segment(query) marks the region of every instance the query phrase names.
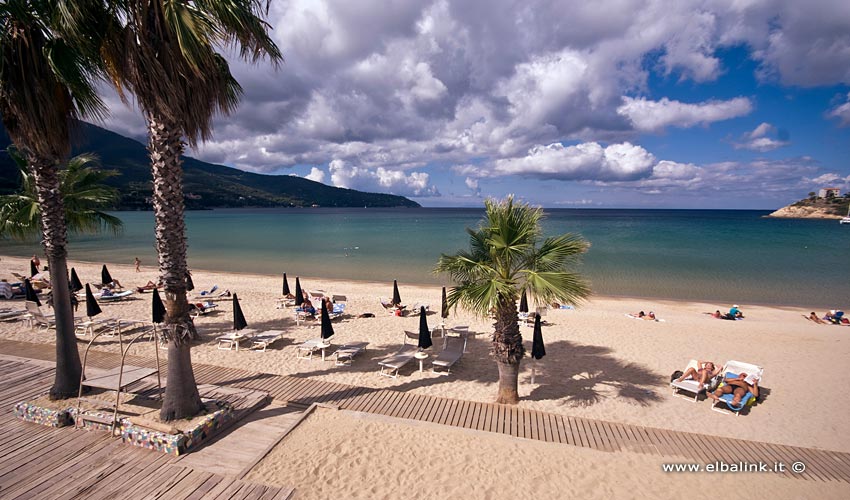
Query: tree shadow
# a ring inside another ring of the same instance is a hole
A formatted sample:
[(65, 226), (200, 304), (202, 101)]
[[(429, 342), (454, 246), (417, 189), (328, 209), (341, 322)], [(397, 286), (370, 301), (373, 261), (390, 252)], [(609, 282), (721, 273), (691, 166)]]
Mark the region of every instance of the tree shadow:
[[(592, 406), (611, 396), (606, 394), (614, 391), (615, 397), (644, 406), (661, 401), (661, 397), (655, 389), (664, 386), (663, 378), (640, 364), (619, 359), (611, 355), (611, 349), (604, 347), (580, 344), (564, 340), (551, 343), (546, 345), (547, 356), (536, 366), (539, 371), (535, 377), (536, 386), (526, 399), (537, 401), (542, 400), (555, 400), (569, 406)], [(521, 374), (521, 383), (530, 383), (530, 374)], [(558, 370), (547, 370), (548, 366), (557, 366)]]

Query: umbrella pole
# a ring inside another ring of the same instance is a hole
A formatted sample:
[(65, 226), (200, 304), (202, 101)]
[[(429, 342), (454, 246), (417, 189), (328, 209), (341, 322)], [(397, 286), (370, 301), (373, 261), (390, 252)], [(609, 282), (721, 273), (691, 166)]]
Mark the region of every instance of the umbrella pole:
[(153, 333), (154, 337), (156, 358), (157, 368), (157, 377), (159, 393), (159, 397), (162, 402), (163, 396), (163, 391), (161, 383), (160, 366), (159, 354), (158, 352), (160, 348), (159, 343), (156, 326), (155, 322), (153, 325)]
[(531, 380), (532, 386), (535, 382), (535, 374), (537, 362), (535, 359), (532, 363), (532, 371)]

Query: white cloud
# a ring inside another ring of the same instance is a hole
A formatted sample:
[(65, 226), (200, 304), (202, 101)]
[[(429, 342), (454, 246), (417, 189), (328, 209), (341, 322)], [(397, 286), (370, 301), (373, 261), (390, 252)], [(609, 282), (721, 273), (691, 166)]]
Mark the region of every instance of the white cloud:
[(838, 105), (829, 111), (827, 115), (829, 117), (838, 119), (842, 127), (846, 126), (850, 126), (850, 92), (847, 95), (847, 101), (843, 103)]
[(305, 178), (316, 182), (323, 183), (326, 175), (324, 171), (316, 167), (312, 167), (310, 172), (308, 175), (304, 176)]
[(402, 171), (386, 169), (381, 166), (374, 170), (346, 164), (345, 160), (336, 160), (330, 162), (329, 169), (333, 186), (372, 192), (385, 192), (405, 196), (424, 197), (441, 196), (435, 186), (429, 184), (429, 174), (420, 172), (406, 173)]
[(479, 190), (479, 183), (478, 179), (467, 177), (465, 180), (465, 184), (470, 190), (477, 191)]
[(617, 113), (627, 118), (637, 130), (644, 132), (656, 132), (671, 126), (682, 128), (704, 125), (749, 114), (753, 108), (749, 98), (740, 97), (724, 101), (711, 101), (694, 104), (671, 100), (663, 98), (659, 101), (651, 101), (644, 98), (635, 98), (624, 96), (622, 105), (617, 108)]
[(772, 125), (764, 121), (752, 131), (743, 135), (742, 140), (734, 144), (735, 149), (746, 149), (759, 152), (765, 152), (789, 145), (791, 143), (785, 140), (781, 140), (777, 137), (777, 129)]
[(648, 175), (656, 161), (654, 156), (641, 147), (626, 143), (610, 145), (604, 148), (598, 143), (592, 142), (570, 146), (554, 143), (546, 146), (538, 145), (530, 149), (525, 157), (497, 160), (494, 165), (494, 171), (502, 175), (516, 175), (529, 176), (547, 179), (572, 180), (622, 180), (635, 179)]

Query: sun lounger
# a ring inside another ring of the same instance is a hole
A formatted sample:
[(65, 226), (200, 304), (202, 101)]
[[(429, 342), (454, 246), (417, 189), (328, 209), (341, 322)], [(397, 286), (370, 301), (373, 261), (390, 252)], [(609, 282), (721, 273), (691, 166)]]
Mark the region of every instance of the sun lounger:
[(357, 355), (365, 351), (368, 344), (368, 342), (360, 342), (356, 343), (351, 343), (341, 346), (334, 352), (335, 360), (335, 364), (338, 366), (350, 366)]
[[(712, 410), (722, 413), (732, 413), (738, 416), (744, 408), (754, 405), (757, 399), (751, 392), (747, 392), (741, 400), (740, 404), (736, 406), (732, 404), (734, 398), (734, 394), (725, 394), (720, 397), (719, 401), (715, 401), (712, 406)], [(742, 373), (747, 373), (749, 376), (754, 374), (758, 377), (760, 386), (763, 379), (763, 368), (753, 364), (736, 361), (728, 361), (722, 371), (724, 378), (734, 377)]]
[(189, 303), (189, 314), (192, 319), (195, 319), (202, 315), (204, 315), (215, 311), (219, 307), (218, 304), (213, 303), (209, 301), (205, 303)]
[(313, 354), (317, 351), (326, 349), (330, 344), (321, 338), (317, 338), (313, 339), (309, 339), (297, 347), (297, 359), (312, 359)]
[(345, 308), (346, 304), (342, 303), (343, 304), (333, 304), (333, 310), (329, 313), (329, 317), (331, 320), (342, 317), (345, 312)]
[(411, 315), (417, 315), (421, 312), (421, 307), (425, 307), (426, 312), (430, 311), (430, 304), (420, 303), (416, 302), (409, 310)]
[(30, 329), (37, 325), (43, 326), (46, 330), (55, 326), (55, 315), (47, 315), (43, 313), (38, 305), (34, 302), (26, 301), (26, 314), (23, 319), (28, 322)]
[(134, 293), (134, 292), (130, 290), (125, 290), (127, 291), (116, 292), (110, 295), (103, 296), (102, 293), (93, 294), (95, 298), (100, 300), (101, 302), (106, 301), (117, 301), (128, 297)]
[(0, 313), (0, 321), (5, 321), (14, 320), (18, 319), (27, 312), (24, 310), (7, 310)]
[(192, 300), (197, 301), (209, 301), (224, 300), (230, 298), (232, 294), (229, 290), (222, 290), (224, 291), (212, 292), (214, 293), (201, 294), (194, 296)]
[(466, 342), (466, 338), (447, 337), (445, 340), (444, 348), (436, 358), (432, 362), (432, 372), (437, 373), (437, 368), (445, 368), (446, 370), (445, 374), (449, 374), (451, 368), (456, 362), (460, 360), (465, 350)]
[(251, 349), (257, 349), (264, 352), (267, 348), (269, 346), (283, 337), (284, 332), (279, 330), (270, 330), (256, 335), (251, 338), (252, 346), (251, 344)]
[[(697, 402), (699, 398), (699, 394), (706, 390), (709, 384), (706, 384), (701, 387), (697, 380), (690, 378), (680, 381), (674, 380), (669, 383), (675, 396), (683, 398), (693, 402)], [(698, 370), (699, 368), (697, 360), (693, 359), (686, 365), (684, 372), (691, 368)], [(693, 394), (693, 398), (689, 395), (688, 394)], [(682, 394), (683, 392), (687, 394)]]
[(281, 309), (296, 305), (295, 304), (295, 299), (293, 298), (281, 297), (276, 299), (276, 309)]
[(255, 332), (255, 330), (245, 329), (243, 330), (236, 331), (217, 337), (219, 351), (220, 350), (234, 350), (239, 351), (240, 342), (252, 338)]
[(418, 352), (418, 348), (413, 345), (403, 345), (397, 352), (385, 358), (379, 362), (380, 368), (379, 374), (393, 378), (397, 378), (399, 369), (403, 367), (414, 358), (414, 355)]

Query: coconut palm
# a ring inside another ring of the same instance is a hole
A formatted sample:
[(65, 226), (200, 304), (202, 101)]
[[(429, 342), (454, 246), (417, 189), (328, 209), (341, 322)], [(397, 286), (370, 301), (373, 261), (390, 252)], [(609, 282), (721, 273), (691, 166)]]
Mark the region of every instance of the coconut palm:
[[(66, 168), (59, 168), (59, 191), (65, 207), (65, 218), (67, 230), (74, 233), (94, 233), (104, 230), (119, 233), (124, 225), (120, 219), (103, 211), (115, 205), (120, 197), (117, 189), (103, 184), (104, 179), (117, 175), (117, 172), (100, 170), (98, 156), (91, 154), (82, 154), (69, 159)], [(39, 232), (41, 209), (39, 204), (33, 175), (28, 171), (26, 161), (16, 148), (10, 147), (7, 151), (20, 170), (21, 184), (19, 192), (11, 195), (0, 196), (0, 237), (7, 235), (19, 239), (23, 239)]]
[(49, 396), (55, 399), (77, 395), (81, 373), (81, 365), (75, 337), (67, 274), (67, 246), (64, 206), (60, 191), (58, 167), (70, 153), (70, 129), (79, 117), (99, 117), (104, 108), (91, 83), (97, 68), (84, 51), (68, 43), (59, 33), (63, 24), (71, 21), (76, 14), (76, 8), (58, 1), (6, 0), (0, 3), (0, 115), (10, 138), (28, 164), (40, 210), (42, 243), (50, 267), (53, 284), (53, 302), (56, 320), (56, 376)]
[(276, 64), (281, 58), (279, 50), (268, 36), (268, 25), (259, 17), (268, 4), (258, 0), (203, 1), (125, 0), (106, 0), (104, 14), (97, 23), (102, 56), (119, 93), (129, 90), (146, 118), (149, 136), (148, 145), (153, 175), (153, 200), (160, 278), (164, 286), (167, 312), (166, 329), (169, 345), (168, 382), (161, 412), (162, 420), (192, 417), (200, 411), (201, 405), (191, 366), (189, 341), (196, 337), (186, 298), (187, 268), (181, 157), (186, 141), (193, 147), (211, 135), (213, 114), (228, 114), (236, 108), (241, 89), (230, 73), (227, 62), (216, 50), (230, 44), (239, 47), (241, 56), (256, 61), (267, 55)]
[(520, 364), (525, 352), (519, 327), (516, 302), (523, 290), (538, 303), (547, 304), (553, 302), (576, 304), (589, 296), (591, 290), (583, 278), (569, 269), (588, 248), (590, 244), (578, 235), (568, 234), (542, 239), (541, 221), (544, 215), (542, 209), (517, 202), (510, 196), (502, 201), (488, 199), (485, 203), (486, 214), (478, 229), (466, 229), (470, 236), (470, 249), (453, 255), (441, 255), (434, 272), (448, 273), (457, 286), (452, 288), (447, 298), (449, 307), (454, 308), (460, 305), (482, 316), (495, 312), (496, 321), (491, 352), (499, 369), (499, 387), (497, 399), (499, 403), (516, 404), (519, 400), (517, 388)]

